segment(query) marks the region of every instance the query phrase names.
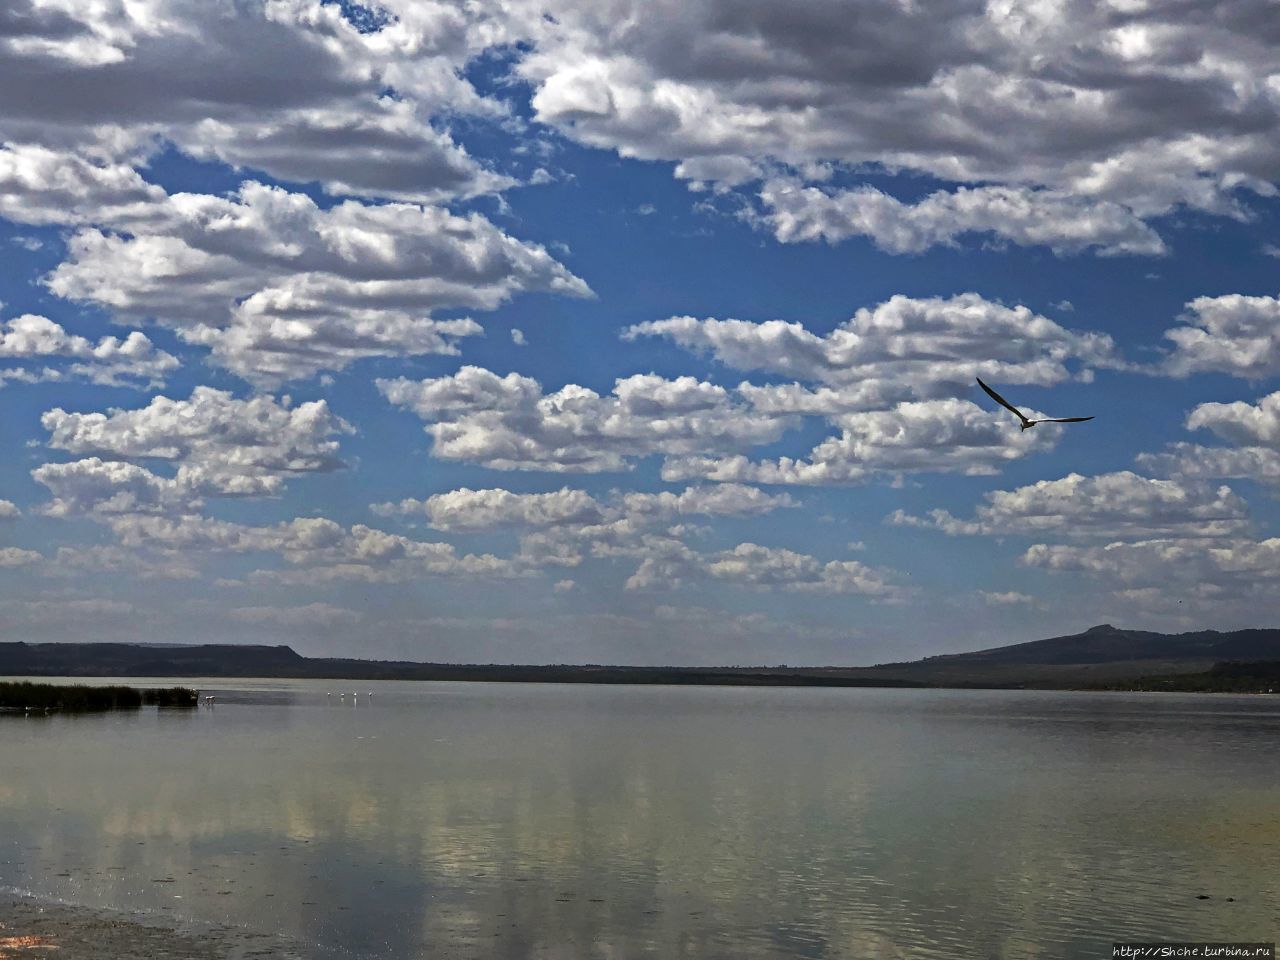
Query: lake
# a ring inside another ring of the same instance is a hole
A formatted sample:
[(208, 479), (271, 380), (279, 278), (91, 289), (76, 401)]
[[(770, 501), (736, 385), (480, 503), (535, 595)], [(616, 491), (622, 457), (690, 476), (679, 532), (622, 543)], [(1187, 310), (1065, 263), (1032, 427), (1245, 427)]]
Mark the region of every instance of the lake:
[(990, 691), (667, 687), (325, 681), (145, 680), (133, 685), (198, 685), (217, 702), (194, 711), (0, 718), (0, 886), (50, 900), (121, 910), (176, 924), (219, 925), (279, 935), (279, 951), (323, 958), (947, 958), (1109, 957), (1113, 940), (1276, 940), (1280, 919), (1280, 697)]

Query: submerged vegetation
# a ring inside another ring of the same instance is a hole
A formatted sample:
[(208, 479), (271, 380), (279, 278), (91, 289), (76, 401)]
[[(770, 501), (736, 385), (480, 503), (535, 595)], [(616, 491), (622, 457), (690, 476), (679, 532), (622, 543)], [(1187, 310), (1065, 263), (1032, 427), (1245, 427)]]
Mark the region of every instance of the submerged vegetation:
[(98, 686), (41, 684), (28, 682), (0, 682), (0, 712), (81, 712), (139, 708), (144, 705), (166, 707), (195, 708), (198, 704), (198, 693), (195, 689), (179, 687), (156, 689), (139, 689), (122, 685)]

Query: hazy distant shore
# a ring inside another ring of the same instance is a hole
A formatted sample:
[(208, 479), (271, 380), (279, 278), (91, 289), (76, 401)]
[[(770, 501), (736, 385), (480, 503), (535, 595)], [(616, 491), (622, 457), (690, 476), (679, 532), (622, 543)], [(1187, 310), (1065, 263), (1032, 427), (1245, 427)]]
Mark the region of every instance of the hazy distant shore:
[(716, 666), (569, 664), (462, 664), (304, 656), (285, 645), (126, 643), (0, 643), (0, 676), (257, 678), (450, 681), (654, 685), (976, 688), (1240, 692), (1268, 692), (1280, 686), (1280, 629), (1253, 629), (1222, 632), (1207, 630), (1176, 634), (1120, 629), (1105, 623), (1073, 635), (918, 660), (859, 667), (790, 665)]

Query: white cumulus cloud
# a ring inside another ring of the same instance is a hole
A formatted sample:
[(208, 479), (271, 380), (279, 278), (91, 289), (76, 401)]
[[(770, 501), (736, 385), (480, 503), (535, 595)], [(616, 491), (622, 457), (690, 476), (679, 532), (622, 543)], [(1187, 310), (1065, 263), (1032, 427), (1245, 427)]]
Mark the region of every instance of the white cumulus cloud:
[(821, 442), (804, 459), (784, 457), (754, 461), (741, 454), (726, 457), (672, 456), (664, 460), (662, 478), (671, 481), (697, 478), (726, 482), (816, 485), (860, 483), (879, 476), (919, 472), (956, 472), (971, 475), (993, 475), (1003, 463), (1051, 449), (1059, 438), (1049, 431), (1010, 431), (1008, 422), (963, 399), (900, 403), (891, 409), (844, 414), (829, 418), (842, 432)]
[(123, 338), (104, 336), (95, 342), (81, 336), (70, 334), (58, 324), (43, 316), (25, 314), (0, 324), (0, 360), (33, 361), (58, 361), (69, 359), (77, 361), (68, 365), (34, 371), (23, 368), (0, 369), (0, 384), (10, 373), (14, 378), (46, 380), (81, 378), (103, 385), (161, 386), (168, 375), (180, 365), (177, 358), (155, 347), (145, 334), (135, 330)]
[(871, 186), (834, 191), (787, 181), (767, 181), (759, 193), (765, 209), (762, 219), (780, 242), (824, 241), (833, 244), (854, 236), (866, 236), (882, 249), (892, 253), (920, 253), (934, 246), (954, 246), (966, 234), (986, 234), (1022, 246), (1045, 245), (1062, 256), (1092, 249), (1103, 255), (1159, 255), (1166, 252), (1165, 244), (1155, 231), (1123, 205), (1103, 200), (1085, 200), (1057, 191), (1010, 187), (957, 188), (954, 192), (936, 192), (915, 203), (904, 203)]
[(1059, 479), (1041, 481), (1011, 490), (997, 490), (984, 495), (988, 502), (977, 509), (972, 520), (961, 520), (940, 509), (923, 519), (896, 510), (889, 521), (902, 525), (932, 527), (954, 535), (1052, 535), (1070, 538), (1147, 539), (1174, 536), (1189, 538), (1234, 536), (1245, 532), (1249, 521), (1247, 503), (1227, 487), (1148, 478), (1128, 471), (1091, 476), (1073, 473)]
[(84, 226), (68, 241), (68, 256), (45, 280), (51, 291), (66, 299), (100, 305), (132, 323), (154, 321), (173, 328), (185, 341), (209, 347), (215, 361), (246, 379), (268, 385), (344, 367), (360, 358), (456, 352), (458, 339), (478, 334), (482, 328), (470, 318), (433, 318), (441, 310), (492, 309), (519, 292), (534, 290), (584, 297), (590, 289), (539, 246), (518, 242), (478, 214), (458, 215), (438, 207), (399, 203), (371, 205), (351, 200), (324, 210), (306, 195), (247, 181), (233, 197), (178, 193), (157, 202), (150, 220)]
[(873, 307), (861, 309), (829, 334), (819, 336), (797, 322), (774, 320), (761, 322), (684, 316), (635, 324), (623, 333), (628, 340), (644, 336), (663, 337), (690, 351), (709, 354), (731, 368), (784, 375), (838, 389), (818, 391), (783, 385), (742, 387), (742, 392), (760, 409), (820, 413), (882, 406), (892, 401), (962, 395), (973, 390), (975, 375), (997, 383), (1052, 385), (1072, 379), (1073, 368), (1106, 367), (1120, 364), (1112, 338), (1102, 333), (1072, 331), (1024, 306), (1005, 306), (971, 292), (944, 298), (915, 298), (898, 295)]
[(1165, 370), (1176, 376), (1216, 372), (1248, 379), (1260, 379), (1280, 374), (1280, 298), (1231, 294), (1217, 297), (1200, 297), (1188, 303), (1182, 325), (1166, 331), (1165, 337), (1173, 342), (1173, 349), (1165, 363)]
[(1271, 484), (1280, 484), (1280, 391), (1263, 397), (1255, 404), (1240, 402), (1199, 404), (1187, 416), (1186, 425), (1189, 430), (1205, 429), (1232, 445), (1212, 447), (1183, 441), (1170, 444), (1163, 452), (1139, 454), (1138, 462), (1149, 469), (1187, 479), (1240, 478)]
[(723, 388), (688, 376), (669, 380), (650, 374), (618, 379), (611, 395), (603, 396), (590, 389), (572, 384), (546, 395), (536, 380), (513, 373), (502, 377), (479, 367), (467, 366), (454, 375), (422, 381), (378, 380), (378, 387), (393, 405), (409, 409), (427, 422), (435, 457), (481, 464), (494, 469), (590, 472), (627, 470), (633, 459), (656, 453), (674, 454), (748, 446), (777, 439), (786, 425), (786, 419), (753, 413)]
[(782, 169), (807, 181), (821, 181), (829, 169), (906, 171), (973, 188), (971, 195), (951, 191), (912, 206), (864, 192), (830, 198), (861, 209), (834, 215), (844, 232), (868, 232), (901, 249), (992, 227), (1014, 242), (1043, 242), (1065, 251), (1092, 245), (1106, 252), (1159, 252), (1161, 241), (1144, 221), (1182, 205), (1222, 215), (1241, 216), (1241, 187), (1269, 194), (1280, 177), (1280, 118), (1270, 80), (1280, 67), (1268, 0), (1250, 0), (1230, 5), (957, 3), (943, 8), (878, 0), (838, 4), (809, 0), (781, 5), (763, 0), (612, 0), (603, 4), (564, 2), (537, 28), (533, 48), (516, 69), (536, 86), (532, 104), (538, 118), (580, 142), (631, 157), (677, 161), (677, 176), (733, 187)]

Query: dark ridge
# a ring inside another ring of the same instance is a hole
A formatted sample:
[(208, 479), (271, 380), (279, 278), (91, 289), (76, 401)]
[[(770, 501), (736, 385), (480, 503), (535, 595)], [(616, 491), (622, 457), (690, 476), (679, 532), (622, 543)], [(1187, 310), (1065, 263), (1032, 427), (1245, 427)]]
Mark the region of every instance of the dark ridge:
[(139, 676), (305, 678), (624, 684), (1032, 688), (1119, 688), (1160, 677), (1201, 675), (1235, 662), (1280, 662), (1280, 629), (1255, 629), (1226, 632), (1206, 630), (1175, 634), (1123, 629), (1104, 623), (1077, 634), (907, 662), (863, 667), (688, 667), (668, 666), (460, 664), (303, 657), (288, 646), (40, 643), (0, 642), (0, 676)]
[(1208, 662), (1246, 659), (1280, 659), (1280, 629), (1251, 629), (1228, 632), (1206, 630), (1175, 634), (1120, 629), (1106, 623), (1074, 635), (1064, 636), (965, 653), (930, 657), (927, 662), (957, 664), (962, 663), (1075, 664), (1149, 660), (1195, 660)]
[(434, 680), (624, 684), (779, 685), (816, 686), (923, 686), (913, 680), (860, 675), (858, 671), (827, 668), (642, 667), (599, 665), (538, 665), (452, 664), (303, 657), (288, 647), (208, 645), (177, 648), (120, 644), (29, 644), (0, 642), (0, 676), (166, 676)]
[[(224, 645), (172, 645), (113, 643), (75, 644), (50, 643), (32, 644), (18, 643), (0, 643), (0, 675), (62, 676), (288, 676), (288, 669), (300, 667), (307, 661), (288, 646)], [(257, 674), (261, 669), (271, 669), (271, 674)]]

